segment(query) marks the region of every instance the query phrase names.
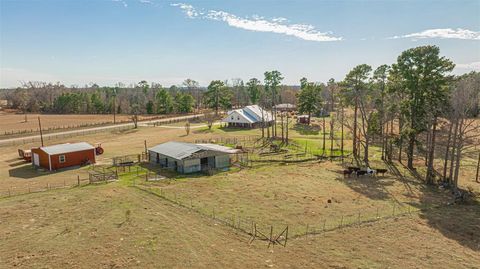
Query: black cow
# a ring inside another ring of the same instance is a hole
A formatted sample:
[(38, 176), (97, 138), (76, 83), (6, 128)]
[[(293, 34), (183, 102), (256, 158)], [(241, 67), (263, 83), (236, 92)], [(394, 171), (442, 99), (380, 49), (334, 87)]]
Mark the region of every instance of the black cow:
[(386, 169), (376, 169), (377, 173), (378, 174), (382, 175), (382, 176), (389, 171)]
[(348, 170), (356, 172), (360, 170), (360, 168), (358, 167), (354, 167), (351, 166), (347, 167)]
[(344, 176), (344, 178), (348, 176), (349, 178), (351, 174), (355, 172), (352, 170), (343, 170), (342, 172)]
[(366, 170), (360, 170), (356, 171), (357, 178), (361, 176), (369, 174), (368, 173), (368, 171)]

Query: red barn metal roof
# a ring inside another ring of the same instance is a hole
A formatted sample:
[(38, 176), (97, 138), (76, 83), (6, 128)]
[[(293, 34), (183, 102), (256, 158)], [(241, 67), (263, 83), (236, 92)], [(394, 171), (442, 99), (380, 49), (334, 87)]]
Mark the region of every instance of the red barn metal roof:
[(50, 155), (62, 154), (65, 153), (81, 151), (88, 150), (93, 150), (94, 148), (93, 146), (85, 142), (81, 142), (79, 143), (68, 143), (55, 145), (51, 146), (41, 147), (40, 149), (44, 151), (46, 153)]

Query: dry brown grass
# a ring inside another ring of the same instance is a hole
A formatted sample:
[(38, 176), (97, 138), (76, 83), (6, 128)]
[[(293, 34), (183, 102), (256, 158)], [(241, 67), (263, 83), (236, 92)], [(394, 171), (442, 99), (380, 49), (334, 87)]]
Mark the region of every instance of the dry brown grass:
[[(315, 236), (289, 241), (287, 248), (267, 249), (265, 242), (256, 242), (252, 245), (247, 244), (248, 238), (207, 218), (154, 196), (125, 186), (121, 183), (54, 191), (0, 199), (0, 266), (28, 268), (48, 267), (59, 268), (156, 268), (160, 267), (237, 268), (275, 267), (289, 268), (479, 268), (480, 206), (449, 206), (421, 212), (418, 217), (393, 219), (329, 232), (324, 236)], [(377, 207), (390, 206), (393, 200), (413, 202), (414, 207), (423, 203), (445, 202), (447, 198), (436, 190), (429, 189), (399, 167), (405, 178), (397, 178), (390, 175), (383, 178), (344, 179), (334, 171), (340, 168), (333, 162), (281, 166), (266, 166), (254, 169), (218, 174), (212, 177), (187, 178), (160, 184), (170, 191), (174, 191), (228, 213), (251, 214), (267, 222), (283, 218), (299, 224), (314, 223), (327, 217), (333, 219), (352, 212), (374, 212)], [(170, 140), (192, 141), (198, 138), (259, 134), (259, 130), (234, 132), (216, 129), (211, 132), (197, 128), (187, 137), (183, 129), (145, 128), (134, 130), (100, 133), (55, 141), (54, 143), (84, 141), (92, 143), (101, 142), (106, 151), (97, 161), (108, 164), (113, 156), (138, 153), (144, 149), (144, 139), (150, 146)], [(75, 183), (77, 174), (86, 175), (85, 169), (66, 170), (55, 173), (38, 172), (17, 159), (16, 147), (2, 147), (0, 158), (0, 191), (10, 186), (21, 188), (32, 186), (43, 186), (47, 183), (62, 185), (64, 179)], [(294, 133), (296, 137), (318, 138)], [(23, 148), (39, 145), (31, 144)]]
[[(48, 192), (0, 200), (0, 253), (1, 267), (34, 268), (227, 268), (254, 268), (263, 267), (286, 268), (476, 268), (480, 264), (478, 240), (479, 236), (478, 222), (473, 221), (478, 215), (478, 210), (474, 211), (464, 207), (452, 207), (440, 212), (432, 212), (432, 217), (398, 218), (335, 231), (322, 235), (288, 241), (286, 248), (278, 247), (267, 249), (265, 242), (255, 241), (252, 246), (247, 243), (248, 238), (210, 220), (145, 193), (115, 184)], [(449, 216), (463, 215), (465, 224), (454, 223), (453, 218), (440, 217), (444, 215)]]
[(224, 218), (247, 219), (266, 225), (273, 225), (277, 227), (283, 227), (288, 224), (292, 235), (303, 234), (308, 224), (312, 228), (321, 228), (325, 220), (327, 229), (338, 226), (342, 218), (344, 224), (364, 220), (370, 220), (379, 217), (390, 216), (395, 213), (412, 211), (436, 205), (445, 204), (452, 201), (448, 193), (427, 187), (417, 181), (410, 175), (406, 174), (403, 180), (397, 180), (391, 174), (379, 177), (344, 178), (339, 172), (342, 168), (339, 163), (326, 162), (322, 163), (312, 163), (281, 165), (267, 165), (257, 168), (221, 173), (208, 177), (204, 176), (200, 177), (169, 180), (146, 184), (154, 187), (152, 190), (187, 204), (192, 200), (202, 210), (209, 215), (214, 209), (216, 214)]
[[(37, 131), (39, 127), (38, 122), (38, 117), (41, 118), (42, 129), (45, 130), (59, 128), (64, 129), (70, 127), (74, 127), (83, 125), (108, 124), (113, 124), (113, 115), (107, 114), (27, 114), (27, 121), (26, 123), (24, 114), (6, 113), (0, 113), (0, 135), (4, 135), (7, 132), (15, 132), (27, 130), (28, 131)], [(131, 115), (121, 114), (116, 116), (117, 123), (122, 122), (131, 122)], [(139, 120), (146, 120), (154, 116), (139, 116)]]

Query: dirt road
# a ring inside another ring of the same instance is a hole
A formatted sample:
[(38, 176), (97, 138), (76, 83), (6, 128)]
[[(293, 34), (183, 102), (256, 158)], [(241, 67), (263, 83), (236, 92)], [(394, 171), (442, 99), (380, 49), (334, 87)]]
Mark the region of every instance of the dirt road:
[[(50, 137), (67, 136), (73, 136), (77, 134), (93, 133), (93, 132), (113, 130), (117, 129), (121, 129), (129, 127), (133, 127), (133, 122), (131, 123), (126, 123), (114, 125), (96, 127), (92, 128), (83, 129), (45, 134), (43, 136), (44, 140)], [(145, 126), (149, 124), (156, 123), (166, 123), (172, 120), (184, 120), (191, 119), (196, 117), (203, 116), (203, 114), (199, 114), (195, 115), (191, 115), (160, 119), (156, 120), (152, 120), (144, 121), (138, 123), (139, 126)], [(20, 144), (24, 141), (30, 141), (40, 139), (40, 135), (35, 135), (31, 136), (27, 136), (14, 138), (4, 139), (0, 139), (0, 146), (16, 144)]]

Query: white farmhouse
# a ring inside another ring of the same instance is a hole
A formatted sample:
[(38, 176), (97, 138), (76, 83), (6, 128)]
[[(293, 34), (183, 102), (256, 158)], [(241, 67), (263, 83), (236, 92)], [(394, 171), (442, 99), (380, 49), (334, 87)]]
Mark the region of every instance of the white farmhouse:
[(228, 127), (235, 127), (254, 128), (261, 127), (263, 121), (267, 127), (272, 124), (273, 120), (272, 114), (264, 109), (257, 105), (251, 105), (240, 109), (236, 109), (228, 112), (228, 116), (227, 116), (221, 121), (228, 123)]

